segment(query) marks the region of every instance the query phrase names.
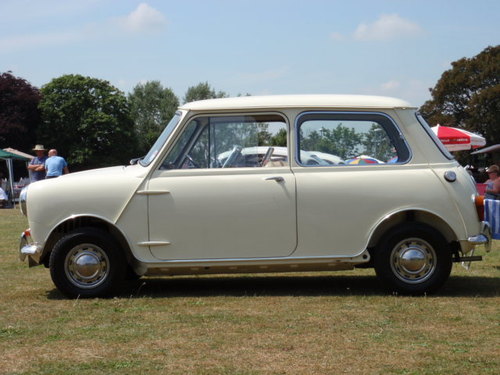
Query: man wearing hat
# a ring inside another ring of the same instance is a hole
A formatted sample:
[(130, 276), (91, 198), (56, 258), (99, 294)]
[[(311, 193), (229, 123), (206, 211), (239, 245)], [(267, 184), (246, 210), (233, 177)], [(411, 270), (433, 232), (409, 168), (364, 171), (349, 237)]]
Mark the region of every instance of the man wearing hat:
[(30, 173), (31, 182), (34, 182), (45, 179), (46, 175), (45, 168), (44, 166), (48, 156), (45, 156), (45, 149), (43, 145), (38, 144), (34, 147), (33, 151), (35, 151), (37, 156), (32, 159), (28, 166), (28, 170), (32, 173)]
[(500, 172), (500, 168), (496, 165), (492, 165), (486, 169), (486, 173), (488, 173), (489, 178), (486, 182), (485, 199), (500, 199), (500, 180), (499, 176)]

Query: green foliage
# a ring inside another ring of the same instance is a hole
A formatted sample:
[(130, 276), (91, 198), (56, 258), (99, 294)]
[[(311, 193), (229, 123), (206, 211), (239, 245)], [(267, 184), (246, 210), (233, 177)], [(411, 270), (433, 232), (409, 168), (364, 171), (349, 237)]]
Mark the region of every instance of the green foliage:
[(445, 71), (434, 88), (430, 89), (433, 98), (425, 103), (420, 110), (430, 124), (434, 125), (438, 123), (442, 125), (462, 127), (470, 131), (479, 133), (485, 137), (489, 145), (500, 143), (500, 134), (498, 130), (500, 126), (500, 45), (487, 48), (477, 55), (471, 58), (464, 58), (452, 63), (452, 69)]
[(368, 133), (364, 134), (363, 138), (362, 143), (364, 147), (362, 154), (372, 156), (380, 160), (388, 160), (395, 156), (395, 150), (385, 131), (377, 124), (373, 124)]
[(204, 83), (199, 83), (198, 85), (189, 87), (185, 95), (184, 99), (184, 103), (200, 100), (210, 99), (217, 98), (223, 98), (229, 96), (225, 92), (221, 91), (217, 92), (206, 82)]
[(57, 148), (60, 154), (66, 158), (73, 169), (99, 167), (127, 163), (130, 158), (136, 154), (136, 143), (128, 103), (123, 93), (106, 81), (79, 75), (65, 75), (53, 80), (41, 89), (42, 99), (39, 106), (43, 119), (39, 132), (39, 140), (51, 148)]
[(30, 150), (36, 141), (36, 130), (40, 122), (40, 114), (38, 108), (38, 104), (40, 100), (40, 93), (38, 89), (22, 78), (16, 77), (9, 72), (0, 74), (0, 148), (10, 147), (26, 151)]
[(150, 81), (143, 84), (138, 84), (128, 96), (132, 120), (133, 120), (138, 139), (139, 155), (146, 154), (148, 150), (161, 133), (168, 122), (173, 116), (179, 104), (179, 100), (170, 88), (164, 88), (159, 81)]
[(359, 145), (362, 141), (362, 135), (357, 133), (353, 128), (349, 128), (341, 124), (336, 127), (331, 129), (324, 127), (317, 131), (315, 130), (311, 132), (306, 136), (300, 135), (301, 142), (300, 146), (301, 150), (312, 151), (319, 151), (339, 156), (343, 159), (347, 159), (352, 157), (359, 153), (358, 148)]

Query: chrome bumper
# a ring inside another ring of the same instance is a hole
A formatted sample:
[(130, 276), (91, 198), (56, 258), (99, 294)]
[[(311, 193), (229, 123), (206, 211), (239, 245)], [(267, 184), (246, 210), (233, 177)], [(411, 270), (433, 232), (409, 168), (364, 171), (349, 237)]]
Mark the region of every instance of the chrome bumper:
[(492, 236), (490, 226), (488, 222), (483, 221), (482, 223), (481, 221), (481, 233), (473, 236), (468, 237), (468, 243), (475, 246), (476, 245), (485, 245), (486, 249), (486, 251), (490, 251), (491, 247), (491, 240)]
[(20, 237), (19, 250), (19, 257), (22, 262), (28, 257), (28, 263), (29, 267), (31, 267), (39, 265), (42, 253), (43, 248), (33, 241), (30, 234), (29, 230), (27, 230), (22, 233)]

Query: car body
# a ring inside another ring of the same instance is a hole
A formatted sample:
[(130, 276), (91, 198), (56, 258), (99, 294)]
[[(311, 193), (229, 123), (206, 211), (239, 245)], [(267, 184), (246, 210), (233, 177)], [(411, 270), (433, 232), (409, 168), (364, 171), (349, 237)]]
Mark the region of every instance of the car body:
[(71, 297), (92, 297), (112, 294), (127, 275), (184, 275), (188, 274), (310, 271), (352, 269), (356, 267), (374, 267), (381, 280), (392, 290), (404, 293), (426, 293), (436, 291), (448, 277), (453, 261), (478, 260), (470, 255), (476, 245), (489, 242), (487, 225), (480, 220), (476, 188), (470, 177), (445, 149), (416, 110), (403, 100), (384, 97), (324, 95), (299, 95), (214, 99), (182, 105), (146, 156), (132, 165), (85, 171), (31, 184), (21, 195), (21, 204), (31, 227), (22, 235), (20, 249), (21, 259), (28, 257), (30, 265), (43, 264), (50, 268), (53, 281), (62, 292)]

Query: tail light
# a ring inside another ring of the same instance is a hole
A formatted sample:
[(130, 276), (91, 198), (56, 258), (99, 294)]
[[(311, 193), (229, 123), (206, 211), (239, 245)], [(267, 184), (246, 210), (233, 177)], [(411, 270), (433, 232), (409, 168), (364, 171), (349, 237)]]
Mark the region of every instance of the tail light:
[(483, 221), (484, 219), (484, 196), (480, 195), (476, 195), (478, 196), (475, 196), (475, 205), (478, 216), (480, 221)]

